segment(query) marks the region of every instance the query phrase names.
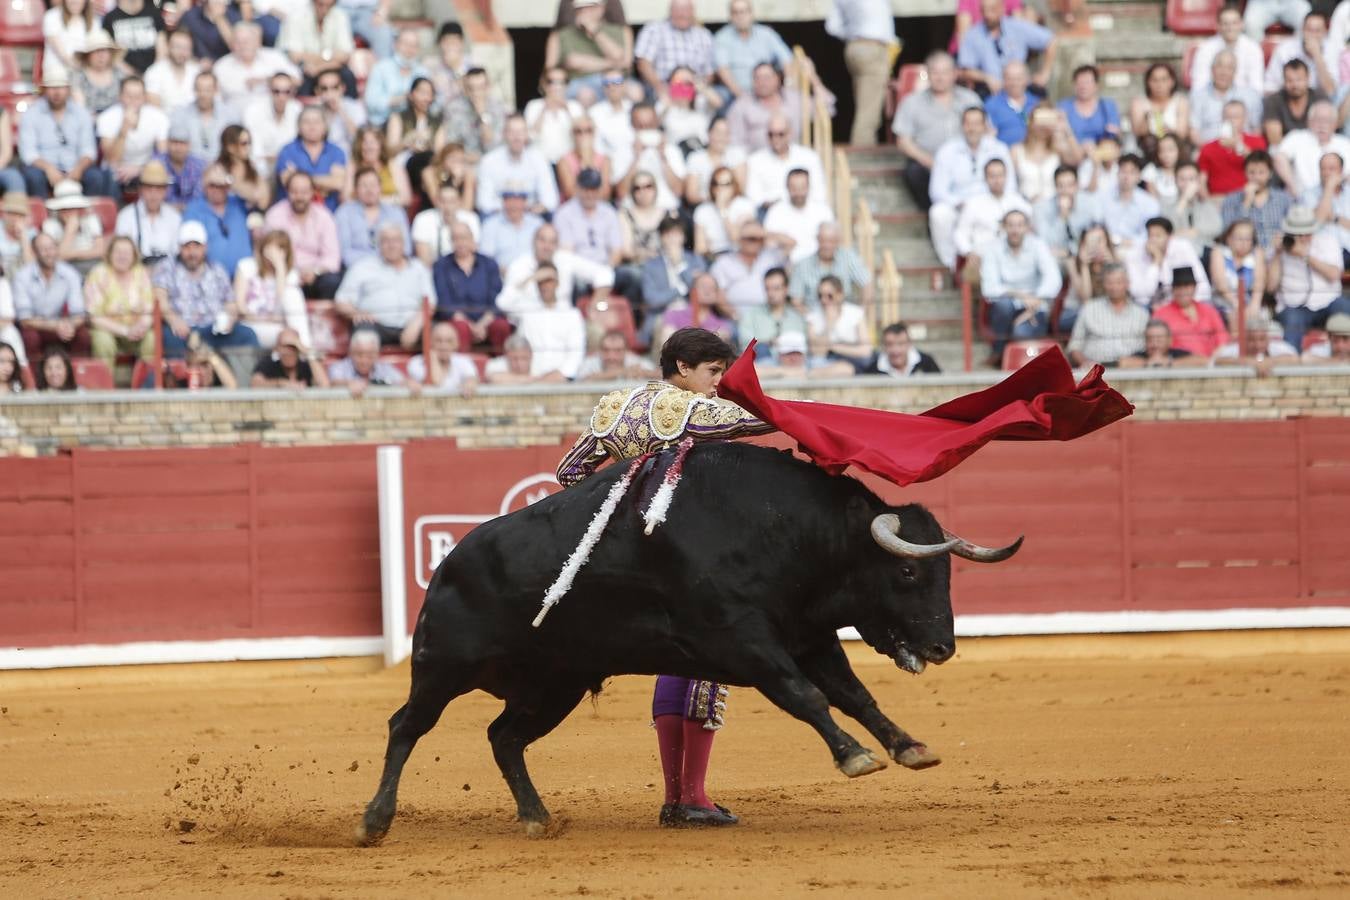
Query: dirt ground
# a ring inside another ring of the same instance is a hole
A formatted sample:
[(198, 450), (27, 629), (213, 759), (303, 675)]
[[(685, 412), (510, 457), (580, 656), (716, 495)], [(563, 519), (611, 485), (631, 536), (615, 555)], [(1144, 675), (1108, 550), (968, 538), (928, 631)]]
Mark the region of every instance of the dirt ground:
[(892, 768), (851, 782), (837, 773), (816, 735), (748, 690), (735, 691), (714, 755), (711, 793), (742, 816), (744, 825), (722, 833), (658, 830), (659, 766), (648, 720), (651, 679), (616, 678), (595, 704), (586, 703), (527, 756), (537, 785), (564, 830), (554, 839), (528, 840), (490, 755), (484, 731), (500, 704), (481, 693), (458, 699), (415, 752), (404, 777), (401, 810), (383, 847), (353, 847), (353, 829), (376, 784), (387, 718), (407, 692), (407, 667), (378, 673), (369, 661), (250, 664), (39, 673), (0, 673), (0, 890), (5, 897), (200, 896), (332, 897), (593, 895), (606, 897), (872, 895), (910, 889), (926, 897), (1350, 897), (1350, 634), (1304, 634), (965, 641), (956, 659), (915, 679), (865, 648), (851, 650), (857, 670), (895, 720), (944, 755), (944, 765), (921, 773)]

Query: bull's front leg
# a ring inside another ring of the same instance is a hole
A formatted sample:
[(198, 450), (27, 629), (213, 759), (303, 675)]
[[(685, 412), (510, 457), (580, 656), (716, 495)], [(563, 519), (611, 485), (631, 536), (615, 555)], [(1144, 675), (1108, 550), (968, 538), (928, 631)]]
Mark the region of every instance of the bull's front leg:
[(833, 640), (829, 646), (798, 661), (806, 675), (826, 696), (830, 704), (860, 723), (884, 746), (893, 760), (909, 769), (922, 769), (937, 765), (942, 759), (922, 742), (912, 737), (881, 712), (875, 699), (852, 670), (844, 650), (838, 640)]

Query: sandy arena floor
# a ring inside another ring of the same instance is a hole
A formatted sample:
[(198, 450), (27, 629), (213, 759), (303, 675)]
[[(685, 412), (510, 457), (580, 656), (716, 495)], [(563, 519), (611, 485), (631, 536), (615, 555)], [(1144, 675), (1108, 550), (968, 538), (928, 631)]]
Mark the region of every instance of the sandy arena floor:
[(659, 770), (648, 714), (650, 679), (616, 678), (594, 706), (586, 702), (528, 757), (537, 786), (565, 829), (555, 840), (530, 841), (513, 820), (513, 805), (490, 756), (484, 730), (500, 705), (481, 693), (458, 699), (415, 753), (404, 776), (401, 811), (383, 847), (354, 848), (353, 827), (377, 782), (386, 720), (407, 692), (407, 668), (371, 673), (367, 661), (146, 668), (98, 672), (0, 673), (0, 894), (6, 897), (197, 896), (355, 897), (580, 895), (655, 898), (713, 889), (713, 895), (772, 896), (891, 894), (906, 888), (923, 897), (1350, 897), (1350, 634), (1107, 638), (965, 642), (958, 658), (915, 679), (863, 648), (852, 652), (858, 672), (896, 721), (945, 755), (944, 765), (918, 774), (897, 767), (851, 782), (838, 775), (816, 735), (748, 690), (736, 691), (714, 757), (713, 794), (745, 818), (740, 828), (718, 834), (658, 830)]

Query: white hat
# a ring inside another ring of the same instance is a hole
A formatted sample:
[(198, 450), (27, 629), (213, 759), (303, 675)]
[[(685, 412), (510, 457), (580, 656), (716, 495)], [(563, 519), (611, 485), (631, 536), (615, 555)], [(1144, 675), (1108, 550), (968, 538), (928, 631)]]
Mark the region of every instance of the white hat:
[(178, 238), (180, 245), (191, 243), (207, 244), (207, 234), (204, 226), (201, 222), (190, 220), (182, 223), (179, 229)]
[(780, 355), (792, 353), (807, 353), (808, 346), (806, 336), (800, 332), (793, 331), (783, 333), (775, 340), (774, 345), (776, 352)]
[(92, 205), (92, 201), (82, 193), (81, 183), (68, 179), (59, 181), (54, 187), (52, 199), (46, 200), (46, 205), (49, 210), (56, 212), (72, 209), (89, 209)]

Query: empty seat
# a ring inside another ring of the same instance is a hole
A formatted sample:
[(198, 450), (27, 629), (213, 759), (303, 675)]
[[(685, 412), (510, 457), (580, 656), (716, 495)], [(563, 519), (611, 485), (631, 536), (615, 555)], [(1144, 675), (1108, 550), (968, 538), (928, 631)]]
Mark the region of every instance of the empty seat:
[(0, 45), (13, 46), (42, 46), (44, 39), (42, 32), (42, 19), (46, 11), (46, 5), (40, 0), (4, 0), (0, 5)]
[(1175, 34), (1207, 36), (1215, 33), (1217, 24), (1217, 16), (1223, 0), (1168, 0), (1165, 13), (1165, 23), (1167, 28)]
[(88, 390), (110, 390), (114, 388), (113, 374), (107, 364), (100, 360), (89, 358), (76, 358), (71, 360), (76, 386)]
[(927, 86), (928, 74), (925, 65), (912, 63), (901, 66), (895, 79), (891, 81), (887, 94), (886, 107), (886, 119), (891, 119), (905, 97), (917, 90)]
[(1016, 371), (1036, 357), (1058, 346), (1058, 342), (1047, 338), (1031, 340), (1012, 342), (1005, 346), (1002, 360), (1002, 369), (1006, 371)]
[(611, 295), (608, 299), (596, 301), (592, 298), (585, 298), (577, 300), (577, 307), (590, 324), (601, 333), (616, 330), (624, 334), (630, 349), (638, 349), (635, 322), (631, 306), (625, 298), (619, 296)]

